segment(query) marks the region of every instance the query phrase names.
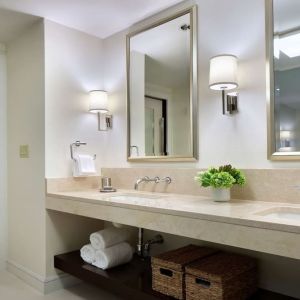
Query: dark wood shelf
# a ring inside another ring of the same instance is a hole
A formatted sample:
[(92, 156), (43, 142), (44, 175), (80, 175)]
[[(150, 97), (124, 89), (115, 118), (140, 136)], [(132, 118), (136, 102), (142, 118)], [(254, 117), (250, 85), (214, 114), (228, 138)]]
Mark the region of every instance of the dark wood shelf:
[[(166, 296), (152, 290), (151, 285), (151, 267), (149, 259), (144, 260), (136, 256), (134, 258), (130, 263), (105, 271), (88, 264), (81, 259), (79, 250), (69, 253), (58, 255), (54, 257), (54, 264), (55, 268), (59, 269), (76, 277), (86, 282), (88, 282), (100, 287), (120, 296), (125, 300), (136, 300), (140, 299), (147, 300), (174, 300), (174, 298)], [(250, 300), (293, 300), (291, 298), (265, 291), (261, 290)]]

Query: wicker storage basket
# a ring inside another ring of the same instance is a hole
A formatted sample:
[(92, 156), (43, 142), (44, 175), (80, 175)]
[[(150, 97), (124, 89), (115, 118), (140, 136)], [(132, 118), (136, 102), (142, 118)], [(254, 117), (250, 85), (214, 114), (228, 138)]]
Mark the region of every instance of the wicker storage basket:
[(257, 275), (256, 264), (253, 259), (243, 256), (225, 253), (220, 253), (203, 260), (197, 261), (187, 266), (185, 279), (186, 289), (186, 300), (201, 300), (205, 299), (214, 300), (244, 300), (249, 298), (257, 289)]
[(188, 264), (198, 259), (206, 257), (216, 253), (216, 250), (208, 248), (192, 245), (188, 246), (171, 251), (162, 254), (152, 258), (152, 288), (157, 291), (166, 295), (171, 296), (175, 298), (180, 300), (185, 299), (184, 276), (184, 267)]

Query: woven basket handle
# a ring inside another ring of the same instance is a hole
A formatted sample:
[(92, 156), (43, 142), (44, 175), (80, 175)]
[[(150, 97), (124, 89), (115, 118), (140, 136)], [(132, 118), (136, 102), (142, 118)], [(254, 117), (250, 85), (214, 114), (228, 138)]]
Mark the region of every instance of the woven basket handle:
[(173, 272), (171, 270), (163, 268), (160, 268), (160, 274), (168, 277), (172, 277), (173, 276)]
[(208, 281), (201, 278), (195, 278), (195, 283), (202, 286), (202, 287), (209, 288), (211, 285), (212, 284)]

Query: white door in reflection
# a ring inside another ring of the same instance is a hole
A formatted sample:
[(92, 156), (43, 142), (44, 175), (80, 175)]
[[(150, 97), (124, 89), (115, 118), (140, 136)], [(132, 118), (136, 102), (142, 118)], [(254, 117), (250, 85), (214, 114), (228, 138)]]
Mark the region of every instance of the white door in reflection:
[(145, 110), (145, 152), (147, 156), (151, 156), (155, 155), (154, 144), (154, 109), (152, 108), (146, 107)]
[(166, 155), (166, 134), (165, 125), (167, 121), (166, 108), (166, 100), (153, 97), (149, 96), (145, 96), (145, 120), (146, 124), (145, 129), (145, 143), (146, 147), (145, 148), (146, 156), (161, 156)]

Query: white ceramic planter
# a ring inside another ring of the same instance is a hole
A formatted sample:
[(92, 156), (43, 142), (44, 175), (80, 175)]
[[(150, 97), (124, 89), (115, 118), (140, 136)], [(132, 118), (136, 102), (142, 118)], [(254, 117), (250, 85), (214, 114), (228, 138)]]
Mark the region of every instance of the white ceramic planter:
[(219, 202), (226, 202), (230, 200), (231, 198), (231, 192), (230, 188), (211, 188), (211, 197), (214, 201)]

